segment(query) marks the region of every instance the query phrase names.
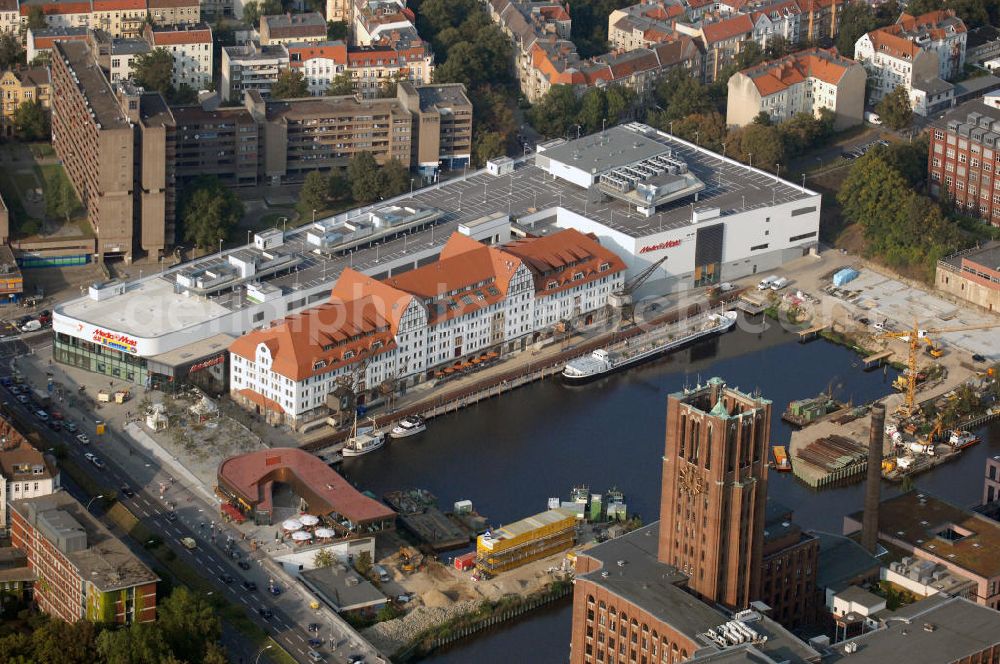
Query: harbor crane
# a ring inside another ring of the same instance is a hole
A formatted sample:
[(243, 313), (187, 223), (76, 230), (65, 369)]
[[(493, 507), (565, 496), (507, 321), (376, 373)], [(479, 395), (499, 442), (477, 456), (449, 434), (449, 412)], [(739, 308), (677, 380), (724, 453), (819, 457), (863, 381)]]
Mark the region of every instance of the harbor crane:
[(612, 293), (608, 298), (608, 302), (611, 307), (619, 312), (622, 320), (627, 319), (634, 324), (634, 294), (655, 272), (667, 260), (668, 256), (664, 255), (630, 279), (625, 281), (621, 289)]
[(924, 343), (935, 349), (939, 348), (928, 337), (928, 335), (975, 330), (994, 328), (1000, 326), (1000, 323), (992, 323), (946, 328), (920, 329), (915, 319), (912, 329), (895, 332), (884, 332), (875, 337), (882, 340), (898, 339), (907, 343), (908, 348), (907, 367), (905, 373), (906, 382), (905, 401), (898, 411), (907, 417), (914, 415), (917, 411), (916, 398), (916, 389), (918, 372), (917, 365), (920, 349)]

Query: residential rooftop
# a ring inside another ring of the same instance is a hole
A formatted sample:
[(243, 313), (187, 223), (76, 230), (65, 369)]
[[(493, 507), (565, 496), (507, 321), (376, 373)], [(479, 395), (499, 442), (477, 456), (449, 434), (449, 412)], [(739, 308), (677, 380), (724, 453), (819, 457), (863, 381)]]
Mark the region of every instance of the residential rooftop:
[(90, 46), (84, 41), (59, 41), (54, 46), (65, 58), (70, 69), (74, 74), (79, 88), (89, 104), (92, 116), (99, 129), (118, 129), (127, 128), (129, 124), (118, 102), (110, 83), (94, 59)]
[[(158, 581), (158, 577), (96, 518), (77, 501), (66, 492), (58, 492), (48, 495), (13, 501), (9, 505), (35, 527), (39, 529), (52, 544), (60, 549), (70, 563), (74, 565), (80, 577), (93, 584), (101, 591), (106, 592)], [(65, 548), (60, 543), (68, 544)]]
[(870, 553), (857, 542), (845, 536), (816, 531), (811, 532), (819, 541), (819, 549), (817, 565), (816, 584), (819, 589), (831, 589), (836, 592), (844, 589), (853, 584), (858, 577), (880, 567), (881, 563), (880, 559)]
[(952, 266), (957, 269), (961, 269), (963, 261), (968, 261), (985, 267), (991, 270), (1000, 271), (1000, 241), (989, 242), (982, 246), (960, 252), (949, 256), (942, 259), (945, 263)]
[(441, 110), (447, 108), (453, 108), (457, 106), (466, 107), (470, 105), (470, 101), (466, 95), (463, 84), (440, 84), (438, 85), (431, 85), (415, 86), (419, 96), (421, 110), (426, 111), (432, 109)]

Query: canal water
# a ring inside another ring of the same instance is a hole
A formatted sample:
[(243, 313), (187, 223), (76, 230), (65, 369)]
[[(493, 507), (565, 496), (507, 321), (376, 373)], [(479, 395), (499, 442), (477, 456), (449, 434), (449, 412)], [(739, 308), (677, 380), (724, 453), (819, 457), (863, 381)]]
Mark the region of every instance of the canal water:
[[(552, 378), (430, 422), (427, 432), (418, 438), (393, 442), (380, 452), (345, 461), (342, 471), (352, 482), (379, 495), (392, 489), (422, 487), (437, 495), (443, 508), (466, 498), (496, 526), (545, 510), (549, 496), (567, 499), (571, 486), (586, 483), (597, 493), (614, 486), (624, 491), (630, 513), (639, 514), (645, 522), (657, 520), (667, 395), (717, 375), (744, 391), (757, 390), (772, 402), (771, 444), (787, 444), (791, 429), (779, 418), (787, 403), (831, 389), (836, 398), (861, 404), (888, 392), (896, 371), (864, 371), (854, 352), (822, 340), (800, 344), (795, 333), (759, 319), (753, 323), (742, 320), (734, 331), (623, 373), (584, 386), (569, 387)], [(427, 660), (441, 664), (509, 662), (565, 662), (571, 614), (566, 603), (454, 645)], [(843, 515), (861, 508), (863, 500), (860, 483), (816, 492), (795, 479), (793, 475), (770, 472), (768, 495), (795, 509), (795, 519), (805, 527), (840, 533)], [(984, 443), (971, 448), (958, 459), (918, 478), (916, 485), (964, 506), (980, 501), (985, 457), (1000, 453), (1000, 432), (996, 424)], [(885, 496), (894, 489), (886, 483)]]

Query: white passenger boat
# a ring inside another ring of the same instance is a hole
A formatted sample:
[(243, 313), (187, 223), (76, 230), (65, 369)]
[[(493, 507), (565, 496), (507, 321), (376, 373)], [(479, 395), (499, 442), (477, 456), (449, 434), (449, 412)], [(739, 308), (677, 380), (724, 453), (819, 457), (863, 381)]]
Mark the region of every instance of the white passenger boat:
[(355, 421), (351, 431), (351, 435), (347, 438), (345, 446), (341, 451), (342, 457), (354, 457), (363, 455), (381, 448), (385, 443), (385, 435), (378, 428), (374, 419), (371, 419), (371, 426), (359, 432), (357, 417), (355, 417)]
[(725, 332), (733, 327), (737, 319), (737, 313), (733, 311), (726, 311), (683, 321), (674, 326), (649, 333), (594, 351), (589, 355), (568, 362), (561, 374), (565, 382), (573, 384), (583, 383), (626, 368), (631, 367), (700, 339)]
[(391, 438), (398, 439), (413, 436), (426, 431), (426, 425), (423, 419), (416, 415), (412, 415), (403, 419), (391, 430), (389, 434)]

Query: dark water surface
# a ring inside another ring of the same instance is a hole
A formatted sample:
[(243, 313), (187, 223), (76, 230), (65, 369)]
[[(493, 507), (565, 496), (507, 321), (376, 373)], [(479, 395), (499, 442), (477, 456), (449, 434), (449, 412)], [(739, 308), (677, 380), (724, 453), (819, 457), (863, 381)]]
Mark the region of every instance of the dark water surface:
[[(380, 452), (345, 461), (343, 471), (350, 480), (378, 495), (392, 489), (421, 486), (437, 495), (443, 508), (466, 498), (496, 526), (545, 510), (548, 496), (567, 497), (571, 486), (587, 483), (595, 493), (616, 485), (624, 491), (630, 513), (639, 513), (646, 522), (657, 520), (667, 394), (717, 375), (744, 391), (758, 390), (773, 403), (771, 443), (787, 444), (791, 430), (779, 417), (791, 400), (813, 396), (831, 387), (837, 399), (865, 402), (889, 392), (894, 370), (863, 372), (858, 357), (849, 350), (821, 340), (800, 345), (796, 335), (771, 323), (763, 332), (742, 323), (736, 330), (634, 369), (582, 387), (566, 387), (555, 379), (540, 382), (429, 423), (428, 431), (419, 438), (393, 442)], [(569, 638), (570, 612), (568, 603), (531, 614), (528, 619), (484, 632), (434, 655), (428, 660), (439, 664), (566, 662)], [(843, 515), (861, 508), (863, 500), (861, 484), (816, 492), (795, 479), (792, 474), (769, 473), (769, 495), (795, 509), (795, 519), (805, 527), (840, 532)], [(1000, 453), (1000, 428), (995, 423), (982, 444), (969, 449), (958, 459), (918, 478), (917, 485), (964, 506), (980, 501), (985, 457)], [(894, 490), (886, 483), (884, 493)]]

